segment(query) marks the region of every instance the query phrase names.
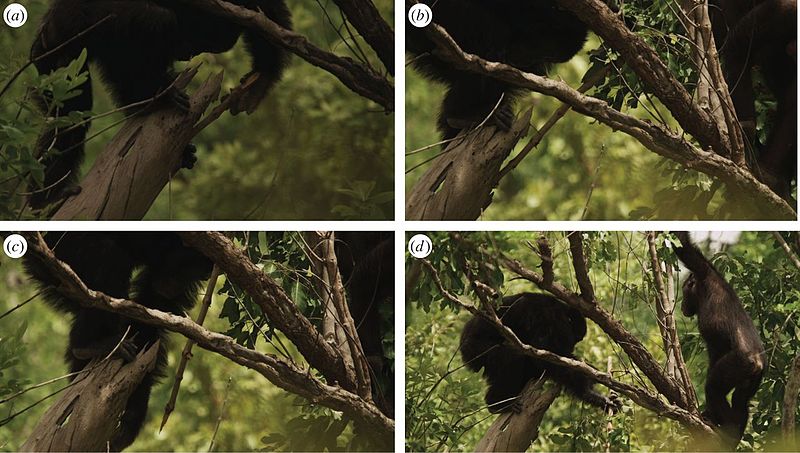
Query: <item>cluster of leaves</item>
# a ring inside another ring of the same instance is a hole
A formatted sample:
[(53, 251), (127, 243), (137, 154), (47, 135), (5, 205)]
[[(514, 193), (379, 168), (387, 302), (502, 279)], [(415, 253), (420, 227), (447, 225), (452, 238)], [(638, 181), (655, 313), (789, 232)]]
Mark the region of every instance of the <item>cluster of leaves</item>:
[[(650, 0), (627, 0), (621, 9), (620, 16), (630, 30), (646, 41), (666, 64), (675, 78), (686, 87), (687, 91), (692, 92), (696, 86), (697, 72), (692, 63), (691, 43), (684, 37), (685, 31), (679, 20), (675, 10), (679, 6), (671, 2), (654, 2)], [(629, 66), (625, 64), (618, 53), (604, 45), (589, 53), (593, 67), (587, 74), (611, 64), (613, 68), (606, 80), (595, 88), (593, 95), (608, 102), (614, 108), (621, 111), (624, 107), (632, 110), (638, 108), (644, 96), (649, 90)], [(653, 111), (658, 107), (652, 105)]]
[[(15, 97), (13, 90), (5, 91), (2, 96), (8, 100), (0, 110), (0, 218), (7, 219), (28, 218), (30, 213), (23, 211), (25, 199), (18, 194), (43, 186), (44, 168), (41, 162), (45, 156), (37, 156), (36, 142), (42, 131), (58, 128), (63, 130), (81, 123), (91, 116), (92, 112), (74, 111), (65, 116), (54, 117), (51, 113), (62, 107), (66, 101), (80, 95), (88, 78), (86, 67), (87, 55), (85, 49), (75, 60), (49, 74), (32, 76), (29, 82), (27, 91), (23, 97)], [(10, 85), (13, 75), (11, 66), (3, 66), (0, 70), (0, 80)], [(56, 154), (58, 150), (46, 149), (45, 153)]]
[(369, 451), (374, 449), (374, 444), (370, 443), (370, 433), (360, 432), (355, 435), (356, 430), (348, 418), (342, 414), (326, 408), (320, 408), (309, 406), (306, 401), (299, 398), (295, 398), (296, 403), (301, 407), (300, 415), (288, 421), (283, 427), (281, 432), (274, 432), (262, 438), (263, 451)]
[[(261, 268), (263, 272), (276, 282), (313, 324), (320, 328), (322, 317), (322, 299), (313, 285), (310, 263), (304, 250), (306, 238), (299, 232), (249, 232), (231, 234), (236, 242), (243, 247), (251, 261)], [(289, 418), (284, 430), (272, 432), (262, 439), (264, 450), (315, 451), (350, 451), (374, 448), (369, 433), (357, 433), (350, 420), (331, 410), (318, 405), (308, 405), (306, 400), (296, 398), (299, 413)], [(248, 295), (229, 281), (225, 281), (217, 293), (225, 299), (219, 317), (228, 321), (229, 327), (225, 333), (246, 347), (256, 348), (263, 339), (276, 352), (287, 357), (297, 356), (293, 347), (275, 328), (268, 317)], [(381, 314), (381, 332), (386, 332), (382, 340), (389, 359), (393, 359), (394, 343), (394, 304), (383, 304)], [(385, 386), (394, 385), (388, 382), (380, 382)]]
[[(320, 309), (320, 300), (314, 291), (310, 281), (311, 276), (310, 265), (302, 250), (300, 233), (288, 232), (249, 232), (233, 234), (239, 244), (244, 246), (249, 258), (262, 268), (263, 272), (270, 276), (298, 306), (302, 312), (313, 312)], [(242, 345), (252, 348), (262, 335), (268, 342), (273, 338), (274, 330), (267, 316), (252, 299), (248, 294), (235, 287), (230, 281), (226, 281), (217, 293), (226, 296), (220, 316), (229, 322), (230, 327), (226, 333)]]

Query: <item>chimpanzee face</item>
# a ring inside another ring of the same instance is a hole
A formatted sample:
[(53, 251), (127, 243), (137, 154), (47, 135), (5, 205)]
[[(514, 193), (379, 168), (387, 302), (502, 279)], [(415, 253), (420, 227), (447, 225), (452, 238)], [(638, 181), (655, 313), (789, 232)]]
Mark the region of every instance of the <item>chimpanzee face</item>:
[(681, 307), (682, 312), (686, 316), (692, 316), (697, 313), (697, 308), (703, 296), (702, 293), (702, 286), (694, 274), (693, 272), (684, 282), (683, 287), (683, 301)]

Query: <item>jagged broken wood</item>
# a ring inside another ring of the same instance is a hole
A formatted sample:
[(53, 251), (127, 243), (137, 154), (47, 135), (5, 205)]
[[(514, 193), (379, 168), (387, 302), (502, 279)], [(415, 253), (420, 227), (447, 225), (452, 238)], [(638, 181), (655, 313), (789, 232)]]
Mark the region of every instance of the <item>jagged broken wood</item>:
[[(53, 216), (52, 220), (141, 220), (158, 195), (181, 167), (186, 147), (200, 130), (195, 126), (211, 103), (218, 98), (222, 81), (222, 72), (208, 78), (189, 98), (189, 109), (187, 113), (173, 103), (159, 101), (146, 111), (129, 119), (105, 147), (81, 182), (81, 193), (67, 199)], [(197, 73), (197, 67), (183, 72), (174, 83), (174, 89), (183, 90)]]
[(509, 412), (501, 414), (494, 422), (486, 432), (475, 448), (475, 452), (525, 452), (538, 435), (539, 426), (547, 410), (561, 391), (561, 387), (555, 384), (545, 386), (545, 379), (531, 379), (520, 394), (522, 410), (518, 413)]
[(128, 399), (142, 380), (155, 366), (159, 346), (158, 342), (136, 355), (134, 361), (126, 364), (120, 359), (112, 359), (91, 363), (76, 378), (74, 382), (44, 414), (28, 439), (20, 448), (21, 451), (108, 451), (108, 444), (118, 427), (118, 422), (127, 404)]
[(406, 206), (406, 218), (410, 220), (477, 220), (492, 199), (493, 191), (501, 177), (500, 167), (522, 137), (526, 135), (530, 126), (531, 109), (518, 116), (510, 130), (505, 131), (492, 127), (485, 127), (463, 132), (431, 163), (430, 167), (415, 185), (407, 199)]

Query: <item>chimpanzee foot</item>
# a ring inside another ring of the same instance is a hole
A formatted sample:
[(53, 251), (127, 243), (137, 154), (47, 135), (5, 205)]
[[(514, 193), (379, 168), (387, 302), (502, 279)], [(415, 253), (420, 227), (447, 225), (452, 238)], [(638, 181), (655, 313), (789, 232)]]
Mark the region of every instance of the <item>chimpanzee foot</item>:
[(134, 342), (132, 337), (128, 336), (124, 341), (120, 342), (120, 338), (116, 337), (108, 337), (83, 348), (72, 348), (71, 352), (73, 356), (81, 360), (91, 360), (104, 357), (114, 351), (114, 357), (121, 358), (124, 362), (128, 363), (134, 360), (138, 352), (138, 347)]
[(183, 113), (188, 113), (190, 108), (190, 102), (189, 97), (186, 93), (181, 90), (177, 89), (173, 87), (169, 89), (168, 94), (168, 98), (172, 104), (179, 108)]
[(447, 118), (446, 121), (449, 127), (459, 130), (475, 128), (482, 124), (486, 125), (493, 126), (502, 131), (508, 131), (512, 127), (515, 116), (511, 107), (506, 105), (501, 105), (487, 119), (485, 115), (484, 116), (469, 118)]
[(513, 111), (511, 107), (507, 105), (502, 105), (498, 107), (498, 108), (490, 118), (490, 120), (499, 130), (507, 131), (511, 129), (515, 117)]
[(198, 160), (196, 154), (196, 147), (193, 143), (189, 143), (184, 149), (183, 155), (182, 157), (181, 168), (192, 169)]

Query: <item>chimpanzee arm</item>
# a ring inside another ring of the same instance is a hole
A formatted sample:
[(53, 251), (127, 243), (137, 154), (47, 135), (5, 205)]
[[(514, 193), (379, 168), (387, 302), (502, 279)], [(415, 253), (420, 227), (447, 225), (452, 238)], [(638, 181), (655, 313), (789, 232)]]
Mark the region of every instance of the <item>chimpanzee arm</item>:
[(681, 242), (682, 247), (675, 247), (675, 253), (684, 265), (699, 279), (705, 278), (714, 269), (710, 263), (691, 241), (688, 232), (676, 232), (675, 234)]
[(468, 368), (474, 371), (478, 371), (489, 363), (493, 363), (500, 359), (501, 355), (502, 345), (504, 340), (494, 326), (484, 319), (477, 317), (473, 317), (466, 323), (462, 332), (459, 347), (463, 361)]

